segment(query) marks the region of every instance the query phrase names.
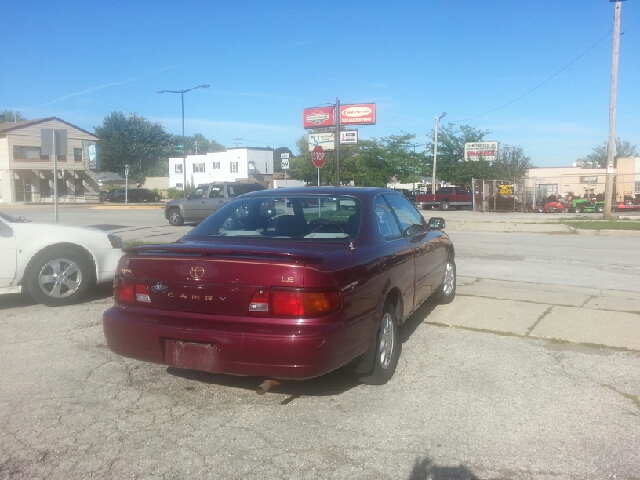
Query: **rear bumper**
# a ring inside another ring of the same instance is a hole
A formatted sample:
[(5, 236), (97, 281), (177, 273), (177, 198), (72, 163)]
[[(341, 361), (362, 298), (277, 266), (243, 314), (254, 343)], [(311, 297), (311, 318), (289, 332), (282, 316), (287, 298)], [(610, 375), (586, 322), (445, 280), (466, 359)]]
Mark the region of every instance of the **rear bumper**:
[(109, 348), (117, 354), (144, 361), (209, 372), (286, 379), (304, 379), (323, 375), (345, 364), (363, 352), (362, 339), (357, 330), (358, 321), (346, 327), (338, 321), (323, 320), (304, 323), (294, 320), (264, 318), (230, 317), (160, 311), (129, 307), (112, 307), (103, 314), (103, 328)]

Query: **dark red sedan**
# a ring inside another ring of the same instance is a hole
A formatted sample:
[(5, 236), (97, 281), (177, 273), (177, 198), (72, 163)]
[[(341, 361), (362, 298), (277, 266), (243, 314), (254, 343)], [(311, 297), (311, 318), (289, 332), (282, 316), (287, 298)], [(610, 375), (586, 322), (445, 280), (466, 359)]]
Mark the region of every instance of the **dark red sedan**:
[(114, 283), (115, 305), (104, 313), (104, 330), (109, 347), (116, 353), (136, 359), (196, 370), (282, 379), (304, 379), (318, 376), (348, 364), (364, 383), (385, 384), (394, 374), (401, 350), (398, 327), (426, 300), (444, 303), (452, 302), (457, 287), (453, 245), (443, 230), (445, 223), (440, 217), (426, 222), (418, 210), (399, 192), (384, 188), (335, 188), (294, 188), (259, 191), (244, 195), (223, 206), (176, 243), (129, 247), (120, 261)]

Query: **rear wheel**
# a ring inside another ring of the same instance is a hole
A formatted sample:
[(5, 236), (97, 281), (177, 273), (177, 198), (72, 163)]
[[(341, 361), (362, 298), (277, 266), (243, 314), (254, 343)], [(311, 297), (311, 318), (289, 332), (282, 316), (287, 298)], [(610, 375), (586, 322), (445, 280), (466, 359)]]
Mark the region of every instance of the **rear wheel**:
[(92, 265), (82, 254), (70, 248), (57, 248), (42, 253), (36, 258), (27, 277), (26, 285), (29, 293), (34, 300), (42, 304), (50, 306), (60, 306), (75, 303), (84, 295), (92, 283)]
[(450, 256), (447, 260), (445, 267), (445, 273), (443, 282), (433, 295), (429, 299), (431, 303), (444, 304), (452, 303), (456, 293), (456, 267), (454, 258)]
[(440, 210), (449, 210), (450, 205), (449, 202), (450, 201), (444, 200), (440, 203)]
[(387, 301), (384, 307), (383, 312), (375, 342), (371, 348), (374, 348), (373, 367), (367, 374), (359, 377), (362, 383), (373, 385), (382, 385), (388, 382), (392, 378), (398, 363), (401, 350), (401, 343), (399, 338), (398, 325), (394, 307)]
[(174, 226), (180, 226), (184, 224), (184, 220), (181, 214), (180, 213), (179, 209), (175, 208), (169, 211), (169, 223)]

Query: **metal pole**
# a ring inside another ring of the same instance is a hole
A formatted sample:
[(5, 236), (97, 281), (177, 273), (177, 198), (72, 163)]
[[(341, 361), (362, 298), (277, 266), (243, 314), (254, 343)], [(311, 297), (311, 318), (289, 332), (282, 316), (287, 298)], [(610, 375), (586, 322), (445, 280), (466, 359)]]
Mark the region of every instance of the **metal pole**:
[(607, 167), (605, 187), (605, 200), (603, 216), (604, 219), (609, 219), (611, 215), (611, 202), (613, 183), (614, 159), (616, 152), (616, 110), (617, 88), (617, 78), (619, 55), (620, 27), (621, 1), (615, 1), (614, 24), (610, 89), (609, 126), (609, 131), (607, 155)]
[(182, 114), (182, 137), (183, 144), (182, 142), (183, 164), (183, 193), (185, 198), (187, 197), (186, 184), (186, 161), (185, 142), (184, 113), (184, 95), (185, 91), (183, 89), (181, 92)]
[(55, 129), (52, 129), (53, 141), (53, 170), (54, 176), (53, 174), (54, 190), (54, 219), (55, 223), (58, 223), (58, 199), (57, 176), (57, 157), (56, 148), (55, 133)]
[[(433, 164), (432, 185), (432, 194), (435, 195), (436, 191), (435, 192), (436, 176), (436, 165), (437, 161), (438, 129), (439, 121), (447, 114), (444, 111), (440, 116), (435, 118), (435, 124), (434, 147), (434, 160)], [(435, 196), (434, 199), (435, 202)]]
[(336, 98), (336, 108), (335, 112), (336, 130), (335, 140), (336, 163), (336, 186), (340, 186), (340, 137), (340, 102), (338, 98)]

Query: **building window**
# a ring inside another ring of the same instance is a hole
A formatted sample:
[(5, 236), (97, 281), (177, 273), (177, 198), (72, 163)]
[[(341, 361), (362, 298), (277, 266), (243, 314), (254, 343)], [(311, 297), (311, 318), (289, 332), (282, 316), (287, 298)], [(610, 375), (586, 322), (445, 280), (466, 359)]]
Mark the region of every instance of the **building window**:
[(193, 164), (193, 173), (205, 173), (205, 165), (204, 163), (201, 163), (197, 164)]
[(41, 147), (17, 146), (13, 146), (13, 156), (14, 160), (48, 160), (49, 156), (41, 154)]
[(213, 162), (213, 169), (216, 170), (214, 169), (219, 169), (221, 168), (220, 163), (221, 162)]
[(177, 174), (179, 174), (183, 173), (183, 165), (181, 164), (175, 164), (175, 173)]
[(77, 162), (81, 162), (83, 161), (82, 154), (82, 148), (75, 148), (73, 149), (74, 155), (74, 161)]
[(231, 162), (230, 165), (230, 172), (233, 173), (238, 173), (238, 162)]
[(183, 187), (183, 183), (176, 183), (176, 187), (174, 188), (177, 188), (182, 189)]
[(635, 193), (640, 193), (640, 182), (638, 181), (636, 181), (635, 184)]

